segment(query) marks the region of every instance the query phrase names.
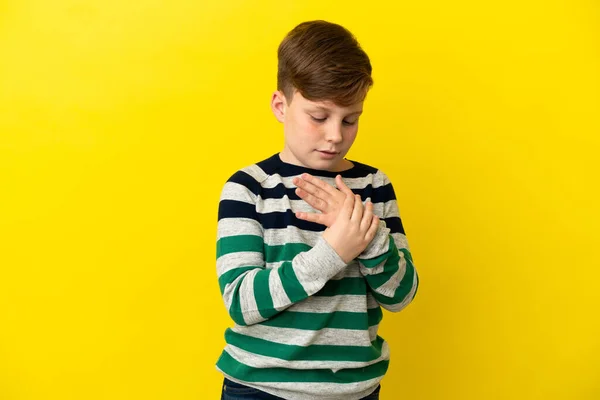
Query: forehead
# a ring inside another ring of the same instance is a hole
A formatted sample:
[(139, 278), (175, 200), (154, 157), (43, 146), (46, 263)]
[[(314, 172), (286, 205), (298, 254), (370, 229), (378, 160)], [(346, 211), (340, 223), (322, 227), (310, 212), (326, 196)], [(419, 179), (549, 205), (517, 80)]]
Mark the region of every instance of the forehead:
[(334, 112), (354, 112), (361, 111), (363, 106), (363, 101), (347, 106), (341, 106), (337, 104), (330, 100), (309, 100), (304, 97), (297, 91), (294, 94), (294, 98), (292, 104), (296, 102), (300, 107), (318, 110), (322, 110)]

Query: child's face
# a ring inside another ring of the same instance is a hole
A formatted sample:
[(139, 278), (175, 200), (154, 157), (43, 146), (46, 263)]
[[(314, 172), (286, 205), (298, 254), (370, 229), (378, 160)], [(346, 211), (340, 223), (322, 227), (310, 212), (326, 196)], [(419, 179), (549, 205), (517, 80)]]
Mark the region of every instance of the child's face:
[(277, 119), (284, 124), (285, 145), (281, 155), (282, 161), (314, 169), (333, 171), (339, 171), (350, 168), (351, 164), (343, 159), (355, 140), (358, 130), (358, 120), (363, 108), (363, 102), (357, 103), (347, 107), (341, 107), (330, 101), (320, 101), (314, 102), (306, 99), (296, 90), (292, 101), (288, 104), (282, 92), (276, 91), (272, 98), (272, 109)]

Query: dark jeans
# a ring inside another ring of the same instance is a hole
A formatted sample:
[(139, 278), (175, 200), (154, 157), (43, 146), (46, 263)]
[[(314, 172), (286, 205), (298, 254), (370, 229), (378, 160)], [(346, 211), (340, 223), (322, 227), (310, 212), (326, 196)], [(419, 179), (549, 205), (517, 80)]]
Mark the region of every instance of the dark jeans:
[[(221, 400), (284, 400), (284, 399), (238, 383), (233, 382), (225, 378), (223, 384)], [(376, 390), (371, 394), (361, 399), (362, 400), (379, 400), (379, 394), (381, 386), (378, 386)]]

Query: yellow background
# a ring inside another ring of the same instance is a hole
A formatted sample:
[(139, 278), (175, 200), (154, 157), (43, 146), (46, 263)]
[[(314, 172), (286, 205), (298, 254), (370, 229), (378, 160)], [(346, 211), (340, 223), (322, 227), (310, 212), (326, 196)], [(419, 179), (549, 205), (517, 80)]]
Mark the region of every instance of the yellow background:
[(218, 399), (222, 379), (213, 366), (223, 346), (223, 331), (230, 323), (218, 291), (215, 261), (216, 212), (222, 183), (237, 169), (274, 154), (282, 148), (282, 129), (270, 112), (269, 101), (276, 82), (276, 48), (283, 36), (301, 20), (325, 19), (342, 24), (354, 32), (373, 61), (375, 85), (368, 97), (357, 142), (348, 157), (382, 168), (393, 181), (422, 286), (413, 304), (400, 314), (386, 314), (381, 332), (393, 348), (391, 368), (383, 383), (383, 399), (600, 399), (600, 342), (598, 153), (600, 149), (600, 9), (597, 1), (338, 1), (228, 1), (5, 0), (0, 2), (0, 400), (50, 399)]

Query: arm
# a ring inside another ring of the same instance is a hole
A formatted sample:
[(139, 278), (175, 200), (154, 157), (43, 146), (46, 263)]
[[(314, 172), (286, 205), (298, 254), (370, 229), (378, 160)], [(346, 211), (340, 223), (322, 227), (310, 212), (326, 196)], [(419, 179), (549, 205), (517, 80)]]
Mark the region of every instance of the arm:
[(387, 176), (380, 172), (383, 180), (382, 185), (374, 189), (373, 199), (374, 203), (379, 203), (378, 209), (382, 211), (382, 217), (375, 238), (357, 258), (361, 272), (365, 277), (374, 297), (381, 306), (390, 311), (397, 312), (406, 307), (415, 296), (418, 288), (419, 280), (418, 275), (415, 269), (400, 217), (395, 194), (393, 187)]
[(256, 203), (260, 190), (260, 184), (250, 175), (240, 171), (233, 175), (225, 185), (222, 191), (219, 206), (217, 241), (217, 270), (220, 289), (226, 306), (232, 319), (239, 325), (249, 325), (261, 322), (273, 317), (293, 304), (303, 300), (320, 290), (330, 278), (336, 274), (347, 265), (322, 237), (311, 250), (296, 255), (292, 261), (284, 262), (278, 267), (269, 269), (265, 268), (263, 230), (256, 208)]

